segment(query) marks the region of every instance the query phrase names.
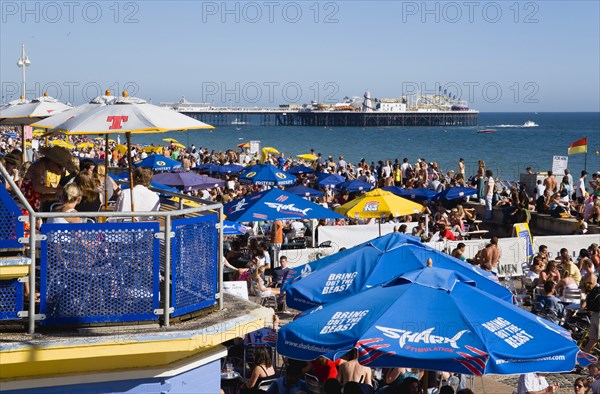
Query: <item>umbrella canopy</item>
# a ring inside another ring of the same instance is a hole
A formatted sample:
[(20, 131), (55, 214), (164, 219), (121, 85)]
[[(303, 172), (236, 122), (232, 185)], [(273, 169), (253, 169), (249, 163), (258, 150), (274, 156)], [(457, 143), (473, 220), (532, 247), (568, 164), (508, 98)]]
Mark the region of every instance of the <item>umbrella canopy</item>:
[(59, 146), (70, 150), (75, 149), (75, 146), (64, 140), (58, 139), (50, 141), (49, 145), (54, 146)]
[(247, 167), (240, 173), (238, 178), (240, 183), (245, 184), (249, 184), (273, 186), (280, 186), (293, 185), (296, 181), (296, 177), (269, 164), (259, 164)]
[(169, 173), (162, 173), (154, 175), (153, 181), (169, 186), (171, 186), (187, 191), (202, 189), (210, 189), (224, 186), (225, 182), (221, 180), (203, 175), (200, 175), (193, 172), (171, 172)]
[(334, 174), (325, 173), (319, 172), (321, 173), (316, 173), (317, 177), (317, 185), (320, 187), (328, 187), (332, 188), (341, 183), (345, 182), (345, 178), (341, 176)]
[(310, 174), (315, 172), (314, 169), (311, 168), (303, 165), (297, 165), (299, 166), (295, 166), (289, 169), (288, 172), (295, 175), (304, 174)]
[(138, 167), (149, 168), (155, 171), (170, 171), (174, 169), (182, 167), (182, 163), (176, 160), (171, 159), (161, 155), (155, 154), (149, 156), (145, 159), (133, 164), (134, 167)]
[[(110, 95), (110, 91), (107, 91), (105, 95), (96, 97), (88, 103), (66, 110), (42, 120), (36, 122), (31, 126), (40, 127), (48, 129), (52, 129), (72, 118), (76, 117), (94, 108), (111, 103), (117, 98)], [(94, 140), (104, 140), (101, 136)]]
[(422, 205), (413, 202), (380, 189), (375, 189), (335, 209), (339, 213), (351, 218), (355, 217), (364, 218), (379, 218), (391, 215), (394, 217), (402, 216), (422, 212), (424, 208)]
[(357, 192), (368, 191), (372, 190), (374, 186), (368, 183), (357, 180), (348, 180), (336, 185), (335, 188), (346, 192)]
[(219, 165), (212, 163), (205, 163), (197, 166), (192, 169), (195, 170), (199, 172), (204, 173), (214, 174), (218, 172)]
[(180, 143), (173, 143), (173, 146), (178, 149), (184, 149), (186, 148), (185, 145), (184, 145)]
[(162, 139), (163, 142), (174, 143), (178, 143), (180, 142), (176, 139), (172, 138), (166, 138)]
[(309, 161), (313, 161), (319, 158), (318, 157), (318, 156), (314, 154), (310, 153), (306, 153), (308, 154), (302, 154), (295, 156), (301, 159)]
[[(164, 191), (175, 193), (179, 193), (181, 191), (177, 189), (173, 187), (172, 187), (152, 181), (150, 184), (151, 187)], [(125, 184), (123, 184), (119, 187), (124, 190), (129, 189), (129, 185)], [(124, 181), (127, 181), (129, 177), (125, 177), (118, 180)]]
[(64, 104), (49, 96), (45, 93), (42, 97), (38, 97), (30, 102), (23, 101), (16, 104), (0, 108), (0, 124), (11, 125), (27, 125), (39, 120), (70, 109), (72, 108), (71, 106)]
[(227, 236), (230, 235), (241, 235), (245, 234), (248, 230), (248, 228), (242, 224), (226, 220), (224, 220), (223, 223), (223, 235)]
[(461, 199), (466, 197), (473, 196), (477, 195), (477, 189), (466, 187), (451, 187), (435, 195), (432, 199), (432, 201), (449, 200)]
[(487, 373), (502, 374), (513, 374), (529, 372), (559, 372), (570, 371), (574, 368), (580, 351), (568, 331), (518, 307), (502, 301), (478, 288), (463, 275), (447, 270), (431, 267), (408, 273), (390, 284), (375, 287), (324, 306), (280, 328), (278, 333), (277, 350), (281, 355), (296, 359), (312, 360), (322, 355), (334, 359), (339, 357), (352, 348), (358, 348), (359, 363), (373, 367), (408, 367), (476, 375)]
[(142, 149), (144, 152), (151, 153), (156, 153), (161, 154), (163, 151), (163, 147), (161, 146), (146, 146), (142, 147)]
[(251, 144), (250, 142), (245, 142), (238, 144), (237, 147), (242, 148), (248, 148), (252, 145)]
[(412, 200), (421, 201), (429, 200), (436, 195), (435, 191), (425, 188), (406, 189), (395, 186), (389, 186), (381, 188), (382, 190), (388, 191), (398, 196)]
[(92, 148), (96, 145), (92, 142), (91, 142), (87, 141), (89, 142), (85, 142), (77, 144), (76, 147), (79, 149), (85, 149)]
[(248, 222), (261, 220), (292, 219), (301, 219), (342, 218), (342, 216), (326, 208), (290, 193), (279, 189), (272, 189), (247, 196), (224, 205), (224, 213), (228, 219), (237, 222)]
[(230, 174), (239, 174), (245, 167), (241, 165), (235, 164), (228, 164), (224, 165), (221, 165), (217, 167), (216, 173), (223, 175)]
[(298, 196), (305, 197), (318, 197), (323, 196), (324, 193), (321, 191), (300, 185), (296, 185), (285, 189), (287, 191), (286, 192), (294, 194)]
[[(293, 269), (284, 286), (287, 304), (294, 309), (303, 310), (325, 303), (332, 302), (374, 286), (385, 283), (406, 272), (426, 267), (429, 260), (434, 267), (453, 270), (476, 282), (480, 289), (508, 302), (512, 302), (512, 293), (497, 282), (497, 278), (492, 274), (421, 243), (417, 237), (399, 233), (391, 233), (346, 250)], [(343, 285), (331, 282), (331, 277), (348, 278)]]

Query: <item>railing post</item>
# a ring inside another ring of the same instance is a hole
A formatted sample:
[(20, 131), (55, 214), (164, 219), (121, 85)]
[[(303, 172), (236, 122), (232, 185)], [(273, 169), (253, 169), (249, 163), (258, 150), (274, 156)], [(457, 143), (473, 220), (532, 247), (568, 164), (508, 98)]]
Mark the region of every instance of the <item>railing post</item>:
[(224, 259), (223, 252), (223, 206), (219, 207), (218, 221), (219, 219), (218, 234), (218, 243), (217, 264), (217, 268), (219, 288), (219, 310), (223, 309), (223, 257)]
[(28, 331), (29, 334), (34, 334), (35, 330), (35, 312), (36, 290), (36, 282), (35, 278), (36, 272), (36, 226), (37, 218), (35, 214), (30, 213), (30, 232), (29, 236), (30, 252), (30, 260), (31, 258), (29, 276), (29, 290)]
[(164, 304), (163, 308), (164, 312), (164, 325), (168, 328), (170, 325), (170, 310), (171, 296), (170, 292), (171, 276), (171, 232), (172, 224), (171, 222), (172, 218), (170, 214), (166, 216), (165, 225), (165, 267)]

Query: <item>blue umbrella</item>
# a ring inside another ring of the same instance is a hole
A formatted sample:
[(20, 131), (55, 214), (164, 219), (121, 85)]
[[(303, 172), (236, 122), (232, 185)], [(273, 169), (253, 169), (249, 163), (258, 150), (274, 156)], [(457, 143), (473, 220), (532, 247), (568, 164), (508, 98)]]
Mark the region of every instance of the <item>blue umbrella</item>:
[(466, 197), (473, 196), (477, 195), (477, 189), (473, 188), (465, 187), (451, 187), (435, 195), (432, 199), (432, 201), (449, 200), (461, 199)]
[(19, 138), (17, 134), (13, 132), (8, 132), (3, 135), (8, 138), (17, 139)]
[(142, 160), (138, 162), (133, 164), (134, 167), (140, 167), (152, 169), (154, 171), (170, 171), (174, 169), (182, 167), (182, 163), (176, 160), (157, 154), (153, 154)]
[(309, 167), (303, 165), (299, 165), (293, 167), (288, 170), (288, 172), (295, 175), (304, 174), (311, 174), (315, 172), (315, 170)]
[(217, 167), (216, 172), (216, 173), (225, 175), (226, 174), (239, 174), (245, 167), (240, 165), (234, 164), (229, 164), (227, 165), (222, 165)]
[[(423, 270), (408, 273), (392, 283), (375, 287), (326, 305), (282, 327), (278, 332), (277, 351), (283, 356), (303, 360), (312, 360), (322, 355), (335, 360), (353, 347), (358, 349), (359, 363), (373, 367), (406, 367), (478, 375), (487, 373), (502, 374), (513, 374), (529, 372), (559, 372), (572, 371), (581, 352), (566, 330), (514, 305), (504, 302), (474, 286), (473, 282), (461, 274), (447, 270), (430, 267)], [(343, 283), (343, 278), (333, 280)]]
[(247, 230), (248, 231), (247, 227), (239, 223), (234, 222), (226, 220), (224, 220), (223, 223), (223, 235), (227, 236), (230, 235), (241, 235), (246, 234)]
[(336, 185), (335, 188), (347, 192), (354, 192), (369, 191), (373, 189), (373, 185), (368, 183), (357, 180), (348, 180)]
[(312, 202), (292, 194), (279, 189), (272, 189), (247, 196), (224, 205), (224, 212), (228, 219), (237, 222), (246, 222), (282, 219), (286, 220), (291, 219), (298, 219), (343, 218), (343, 216)]
[(209, 177), (205, 175), (200, 175), (193, 172), (171, 172), (169, 173), (162, 173), (154, 175), (153, 181), (178, 188), (178, 189), (186, 191), (202, 189), (210, 189), (225, 186), (225, 181)]
[(382, 189), (390, 192), (398, 196), (409, 199), (419, 201), (423, 201), (431, 199), (432, 197), (436, 195), (436, 192), (432, 190), (424, 188), (406, 189), (395, 186), (388, 186), (382, 188)]
[(328, 187), (332, 188), (341, 183), (345, 181), (345, 178), (341, 176), (335, 174), (323, 173), (317, 173), (317, 185), (321, 187)]
[(191, 169), (202, 173), (208, 173), (212, 174), (217, 173), (220, 166), (216, 164), (212, 163), (204, 163), (206, 164), (201, 164)]
[(323, 196), (324, 192), (301, 185), (297, 185), (284, 189), (289, 193), (290, 193), (303, 197), (318, 197)]
[[(282, 290), (286, 291), (286, 302), (289, 307), (300, 310), (304, 310), (325, 303), (331, 302), (380, 284), (385, 283), (397, 276), (413, 270), (425, 267), (430, 258), (433, 266), (453, 270), (475, 281), (482, 290), (508, 302), (512, 302), (512, 293), (506, 288), (500, 285), (494, 275), (421, 243), (417, 237), (399, 233), (391, 233), (343, 251), (292, 269)], [(343, 285), (331, 280), (338, 277), (346, 279)]]
[(239, 174), (238, 180), (243, 184), (249, 184), (273, 186), (282, 186), (293, 185), (296, 181), (296, 177), (269, 164), (259, 164), (247, 167)]

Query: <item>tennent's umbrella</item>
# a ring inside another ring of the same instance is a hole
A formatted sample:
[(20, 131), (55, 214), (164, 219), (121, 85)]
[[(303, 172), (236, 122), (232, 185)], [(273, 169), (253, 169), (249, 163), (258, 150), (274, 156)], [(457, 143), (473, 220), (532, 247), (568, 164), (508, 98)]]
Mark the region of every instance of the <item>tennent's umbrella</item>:
[(336, 189), (347, 192), (356, 192), (369, 191), (373, 189), (373, 185), (359, 180), (348, 180), (335, 186)]
[(247, 167), (240, 173), (238, 179), (241, 184), (249, 184), (273, 186), (282, 186), (293, 185), (296, 181), (296, 177), (269, 164), (260, 164)]
[(302, 154), (295, 156), (301, 159), (309, 161), (313, 161), (317, 159), (318, 157), (318, 156), (311, 153), (306, 153), (308, 154)]
[(575, 367), (580, 351), (568, 331), (516, 306), (502, 301), (476, 287), (474, 283), (462, 275), (448, 270), (431, 267), (405, 274), (389, 284), (375, 287), (326, 305), (280, 328), (278, 333), (277, 350), (281, 355), (295, 359), (312, 360), (322, 355), (335, 360), (352, 348), (358, 348), (359, 363), (373, 367), (408, 367), (476, 375), (488, 373), (501, 374), (514, 374), (530, 372), (569, 372)]
[(171, 159), (161, 155), (155, 154), (149, 156), (145, 159), (133, 164), (134, 167), (138, 167), (149, 168), (156, 172), (163, 171), (170, 171), (174, 169), (182, 167), (182, 163), (176, 160)]
[(128, 96), (127, 92), (123, 92), (123, 96), (104, 105), (98, 105), (56, 126), (53, 131), (69, 134), (98, 134), (125, 133), (127, 141), (127, 159), (129, 168), (131, 187), (132, 183), (131, 134), (154, 133), (176, 130), (203, 129), (210, 129), (214, 127), (170, 109), (152, 105), (141, 99)]
[(223, 223), (223, 235), (227, 236), (230, 235), (241, 235), (246, 234), (247, 230), (248, 231), (247, 227), (239, 223), (233, 222), (228, 220), (224, 220)]
[[(475, 281), (482, 290), (508, 302), (512, 302), (512, 293), (505, 287), (500, 285), (494, 275), (421, 243), (417, 237), (399, 233), (391, 233), (338, 253), (330, 255), (321, 259), (292, 269), (282, 290), (286, 291), (286, 302), (292, 309), (305, 310), (321, 304), (335, 301), (377, 285), (385, 283), (397, 276), (413, 270), (426, 267), (429, 261), (435, 267), (453, 270)], [(339, 282), (336, 278), (343, 279)]]
[(321, 187), (328, 187), (332, 188), (339, 184), (344, 182), (345, 178), (341, 176), (336, 174), (322, 173), (316, 173), (317, 177), (317, 185)]
[(395, 186), (388, 186), (381, 189), (387, 191), (388, 191), (398, 196), (412, 200), (417, 201), (422, 201), (429, 200), (436, 195), (435, 191), (425, 188), (406, 189)]
[(461, 199), (467, 197), (477, 195), (477, 189), (466, 187), (451, 187), (435, 195), (432, 199), (432, 201), (449, 200)]
[(162, 139), (163, 142), (174, 143), (178, 143), (180, 142), (176, 139), (172, 138), (166, 138)]
[(202, 189), (210, 189), (225, 186), (225, 181), (203, 175), (200, 175), (193, 172), (171, 172), (169, 173), (154, 174), (153, 181), (187, 191)]
[(272, 189), (247, 196), (224, 205), (224, 213), (229, 221), (244, 222), (261, 221), (281, 219), (285, 220), (294, 219), (309, 219), (342, 218), (342, 216), (326, 208), (297, 196), (279, 189)]
[(285, 189), (287, 191), (286, 192), (294, 194), (298, 196), (305, 197), (318, 197), (323, 196), (324, 193), (321, 191), (300, 185), (296, 185)]
[(297, 165), (299, 166), (295, 166), (289, 169), (288, 172), (295, 175), (304, 174), (311, 174), (315, 172), (314, 169), (311, 168), (303, 165)]
[(29, 125), (40, 120), (70, 109), (73, 107), (64, 104), (44, 93), (44, 95), (35, 99), (30, 102), (23, 99), (12, 102), (7, 106), (0, 108), (0, 125), (21, 125), (21, 130), (23, 160), (24, 162), (26, 136), (25, 135), (25, 125)]

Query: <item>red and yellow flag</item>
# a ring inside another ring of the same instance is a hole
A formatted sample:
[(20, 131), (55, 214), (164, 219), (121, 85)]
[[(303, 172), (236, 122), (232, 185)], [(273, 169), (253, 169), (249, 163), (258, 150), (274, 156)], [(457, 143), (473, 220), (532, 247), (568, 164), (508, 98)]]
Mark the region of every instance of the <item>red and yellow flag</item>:
[(587, 152), (587, 137), (584, 137), (574, 142), (569, 146), (568, 150), (568, 154), (588, 153)]

